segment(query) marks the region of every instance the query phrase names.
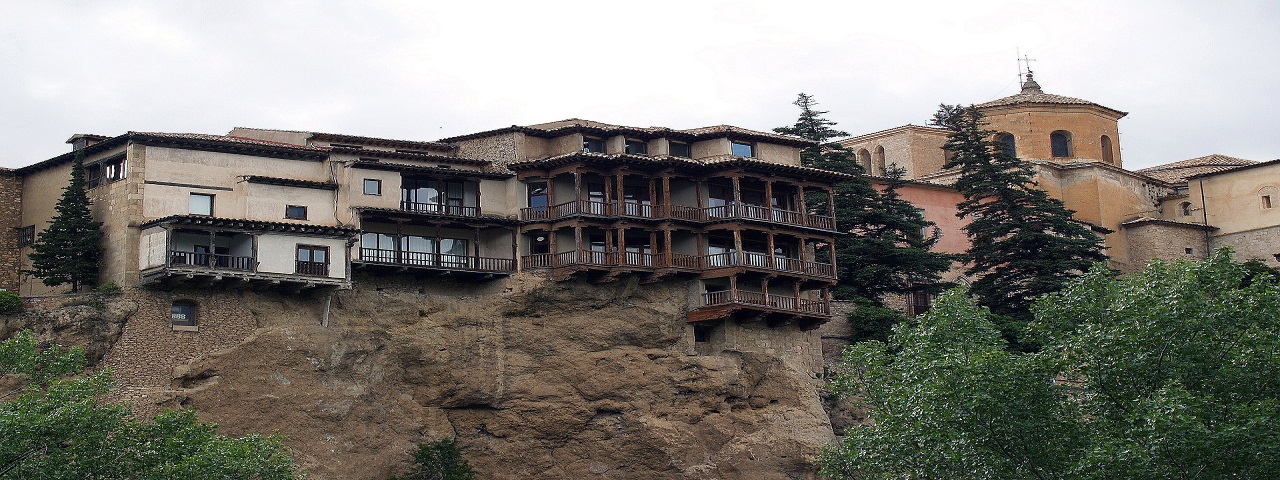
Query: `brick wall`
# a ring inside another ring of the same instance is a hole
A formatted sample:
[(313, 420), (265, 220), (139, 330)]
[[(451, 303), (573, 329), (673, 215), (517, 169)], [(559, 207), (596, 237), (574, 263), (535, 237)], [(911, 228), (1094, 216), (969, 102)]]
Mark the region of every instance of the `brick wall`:
[(10, 170), (0, 168), (0, 289), (12, 291), (18, 291), (19, 285), (20, 253), (18, 245), (18, 229), (21, 225), (21, 179)]

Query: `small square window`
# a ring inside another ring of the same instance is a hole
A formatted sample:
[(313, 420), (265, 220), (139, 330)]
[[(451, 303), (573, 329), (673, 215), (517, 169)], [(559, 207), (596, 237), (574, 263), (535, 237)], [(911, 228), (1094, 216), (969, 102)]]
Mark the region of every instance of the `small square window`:
[(689, 143), (677, 142), (670, 142), (669, 147), (671, 156), (691, 158), (691, 149)]
[(290, 205), (286, 206), (285, 218), (289, 219), (306, 220), (307, 218), (307, 206)]
[(714, 326), (712, 325), (694, 324), (694, 338), (695, 342), (700, 343), (711, 342), (712, 334), (714, 330)]
[(196, 302), (185, 300), (180, 300), (172, 302), (171, 313), (171, 325), (177, 327), (195, 327), (198, 323), (197, 319)]
[(647, 154), (647, 146), (646, 142), (639, 140), (627, 139), (625, 143), (625, 153), (630, 154), (643, 155)]
[(18, 247), (22, 247), (30, 245), (35, 242), (35, 225), (17, 228), (17, 233)]
[(368, 195), (381, 195), (382, 189), (382, 181), (379, 179), (363, 179), (363, 194)]
[(603, 139), (588, 137), (584, 137), (582, 151), (590, 153), (605, 153), (605, 144)]
[(212, 216), (212, 212), (214, 195), (193, 193), (189, 196), (189, 213), (195, 215)]
[(1190, 254), (1194, 254), (1194, 249), (1192, 248), (1184, 248), (1184, 253), (1190, 255)]
[(755, 157), (753, 144), (740, 142), (732, 142), (732, 153), (734, 156), (745, 157)]

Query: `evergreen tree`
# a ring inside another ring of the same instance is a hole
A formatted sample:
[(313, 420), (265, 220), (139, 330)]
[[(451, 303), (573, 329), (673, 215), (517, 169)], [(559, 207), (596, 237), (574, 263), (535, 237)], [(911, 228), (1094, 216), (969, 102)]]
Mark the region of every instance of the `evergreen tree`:
[(476, 479), (476, 474), (462, 454), (455, 440), (451, 438), (446, 438), (439, 440), (418, 444), (417, 448), (412, 454), (414, 465), (412, 471), (407, 475), (398, 480), (472, 480)]
[[(840, 281), (835, 290), (835, 298), (858, 301), (883, 322), (884, 316), (881, 308), (884, 295), (939, 288), (940, 274), (948, 270), (952, 259), (950, 255), (929, 251), (939, 238), (939, 232), (935, 225), (924, 218), (922, 211), (900, 197), (897, 191), (904, 183), (902, 169), (891, 171), (883, 191), (875, 188), (865, 176), (866, 172), (855, 160), (853, 152), (832, 140), (848, 136), (846, 132), (834, 129), (836, 123), (822, 117), (829, 112), (816, 109), (817, 103), (812, 96), (801, 93), (794, 104), (802, 110), (794, 126), (773, 129), (777, 133), (797, 136), (819, 143), (801, 151), (801, 159), (804, 166), (849, 174), (853, 177), (834, 186), (836, 225), (844, 232), (836, 238), (836, 264)], [(805, 203), (823, 212), (828, 201), (827, 195), (816, 195)], [(855, 310), (850, 320), (858, 320), (859, 313)]]
[(970, 223), (965, 228), (972, 244), (966, 257), (970, 267), (966, 273), (979, 277), (970, 288), (979, 303), (1003, 318), (1001, 327), (1007, 340), (1017, 349), (1031, 349), (1035, 346), (1017, 342), (1030, 317), (1029, 308), (1035, 297), (1062, 289), (1069, 281), (1087, 271), (1093, 262), (1105, 261), (1101, 239), (1085, 224), (1072, 219), (1072, 211), (1037, 187), (1031, 167), (1019, 160), (994, 140), (994, 131), (983, 129), (983, 115), (977, 107), (944, 106), (935, 116), (934, 124), (951, 130), (944, 148), (953, 154), (943, 168), (959, 168), (960, 176), (955, 186), (966, 199), (959, 204), (958, 216), (970, 218)]
[(32, 245), (32, 269), (24, 272), (42, 279), (44, 285), (55, 286), (70, 283), (72, 292), (78, 292), (81, 286), (96, 283), (102, 258), (101, 233), (101, 222), (93, 221), (89, 208), (90, 204), (86, 191), (86, 181), (82, 152), (77, 152), (73, 161), (70, 181), (56, 207), (57, 213), (48, 226)]

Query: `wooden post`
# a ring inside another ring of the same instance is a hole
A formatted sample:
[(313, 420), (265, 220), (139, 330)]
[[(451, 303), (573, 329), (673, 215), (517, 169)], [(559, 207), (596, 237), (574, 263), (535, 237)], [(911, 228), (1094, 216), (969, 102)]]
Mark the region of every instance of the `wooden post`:
[(668, 217), (670, 216), (671, 208), (670, 173), (664, 173), (662, 177), (662, 201), (665, 211), (663, 216)]
[(737, 217), (738, 216), (737, 212), (742, 208), (741, 191), (741, 183), (740, 178), (736, 173), (731, 177), (733, 193), (733, 206), (731, 211), (735, 213), (731, 216)]
[(208, 256), (206, 260), (207, 264), (205, 266), (212, 268), (216, 265), (215, 255), (217, 250), (216, 245), (216, 234), (214, 230), (209, 230), (209, 251)]
[[(617, 259), (614, 263), (621, 264), (625, 264), (626, 260), (625, 258), (626, 254), (625, 247), (626, 247), (625, 238), (625, 227), (619, 227), (616, 231), (617, 239), (616, 243), (617, 247), (615, 250), (607, 245), (606, 250), (613, 252)], [(609, 240), (608, 235), (606, 235), (606, 241), (608, 244)]]
[(733, 233), (735, 252), (734, 256), (735, 256), (737, 261), (736, 265), (740, 266), (744, 263), (743, 259), (744, 257), (742, 249), (742, 239), (741, 232), (740, 228), (734, 228)]
[(624, 207), (625, 199), (625, 191), (624, 187), (625, 181), (625, 174), (620, 172), (616, 174), (616, 180), (615, 199), (617, 206), (617, 214), (625, 213)]
[(807, 217), (808, 213), (805, 197), (805, 188), (803, 184), (799, 184), (797, 187), (798, 195), (798, 200), (799, 210), (801, 214), (801, 219), (802, 223), (807, 223), (804, 218)]
[(513, 263), (512, 264), (514, 270), (520, 270), (519, 266), (520, 258), (518, 254), (518, 235), (515, 229), (510, 229), (511, 237), (511, 251)]
[(829, 254), (832, 270), (833, 276), (837, 270), (836, 251), (835, 244), (835, 239), (832, 237), (828, 243), (829, 250)]
[(544, 177), (546, 185), (547, 193), (548, 204), (547, 206), (548, 210), (556, 204), (555, 193), (555, 180), (554, 176), (547, 176), (549, 177)]
[(773, 232), (767, 232), (767, 244), (769, 264), (769, 268), (777, 268), (777, 263), (775, 257), (775, 237)]
[(695, 181), (696, 207), (701, 211), (704, 207), (705, 203), (703, 199), (703, 190), (704, 180), (700, 179)]
[(582, 199), (582, 174), (578, 171), (574, 171), (573, 173), (575, 185), (575, 202), (580, 202)]
[(669, 226), (663, 229), (664, 235), (664, 242), (666, 247), (664, 255), (666, 266), (672, 266), (673, 260), (672, 232)]
[(773, 219), (773, 184), (772, 180), (765, 180), (765, 195), (766, 219), (771, 220)]

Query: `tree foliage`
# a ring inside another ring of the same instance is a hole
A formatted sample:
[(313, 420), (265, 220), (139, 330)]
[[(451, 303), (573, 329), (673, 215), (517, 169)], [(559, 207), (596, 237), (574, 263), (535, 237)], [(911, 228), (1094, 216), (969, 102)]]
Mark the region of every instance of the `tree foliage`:
[(42, 231), (31, 247), (32, 270), (24, 271), (41, 279), (45, 285), (52, 286), (71, 284), (72, 292), (77, 292), (82, 285), (91, 285), (97, 282), (103, 252), (101, 222), (93, 221), (87, 191), (87, 186), (82, 152), (76, 152), (72, 166), (70, 180), (55, 208), (57, 213), (46, 229)]
[[(1017, 334), (1030, 319), (1029, 309), (1033, 298), (1059, 290), (1090, 267), (1092, 263), (1105, 260), (1101, 240), (1087, 225), (1072, 219), (1072, 212), (1059, 200), (1051, 197), (1035, 184), (1031, 167), (1014, 156), (994, 140), (995, 132), (983, 128), (983, 115), (977, 107), (944, 106), (936, 115), (942, 121), (939, 125), (951, 130), (944, 148), (953, 154), (943, 167), (959, 169), (960, 176), (954, 187), (966, 198), (958, 206), (958, 215), (971, 221), (964, 229), (972, 242), (966, 258), (969, 264), (967, 274), (977, 277), (971, 288), (979, 303), (1006, 317), (1002, 328), (1008, 341), (1019, 342)], [(1029, 345), (1014, 345), (1023, 348)]]
[[(853, 152), (832, 140), (848, 136), (846, 132), (834, 129), (836, 123), (822, 117), (829, 112), (817, 110), (817, 103), (812, 96), (801, 93), (793, 104), (802, 110), (794, 126), (774, 128), (777, 133), (801, 137), (818, 143), (801, 151), (801, 159), (804, 166), (849, 174), (853, 177), (834, 186), (836, 225), (846, 233), (837, 236), (836, 245), (837, 276), (841, 279), (835, 290), (836, 298), (861, 301), (873, 306), (880, 306), (885, 294), (936, 289), (942, 272), (948, 271), (952, 259), (949, 255), (930, 251), (939, 238), (939, 231), (933, 223), (926, 220), (922, 211), (900, 197), (897, 190), (905, 184), (902, 178), (905, 172), (896, 169), (890, 174), (883, 190), (876, 189), (865, 176), (866, 172), (855, 160)], [(806, 204), (819, 211), (825, 211), (829, 200), (824, 194), (806, 200)]]
[(419, 443), (416, 450), (412, 453), (414, 464), (412, 471), (407, 475), (399, 478), (399, 480), (474, 480), (476, 474), (462, 455), (454, 439), (446, 438), (429, 442)]
[(832, 390), (859, 396), (875, 425), (851, 429), (842, 443), (823, 452), (822, 468), (831, 478), (888, 479), (1131, 479), (1276, 478), (1280, 465), (1280, 284), (1265, 275), (1254, 276), (1224, 252), (1205, 262), (1152, 263), (1145, 271), (1120, 279), (1099, 265), (1063, 290), (1040, 299), (1035, 306), (1034, 330), (1047, 347), (1036, 353), (1008, 352), (988, 309), (975, 305), (959, 291), (949, 293), (915, 325), (900, 325), (888, 344), (867, 341), (848, 348)]
[(253, 435), (237, 438), (216, 434), (216, 425), (200, 423), (192, 410), (171, 411), (155, 416), (152, 422), (137, 423), (125, 406), (99, 404), (95, 398), (107, 392), (111, 384), (109, 372), (104, 371), (76, 377), (85, 368), (85, 358), (80, 348), (39, 350), (32, 332), (24, 331), (0, 345), (0, 401), (0, 479), (162, 479), (185, 478), (218, 479), (289, 479), (297, 477), (292, 461), (279, 437)]

